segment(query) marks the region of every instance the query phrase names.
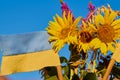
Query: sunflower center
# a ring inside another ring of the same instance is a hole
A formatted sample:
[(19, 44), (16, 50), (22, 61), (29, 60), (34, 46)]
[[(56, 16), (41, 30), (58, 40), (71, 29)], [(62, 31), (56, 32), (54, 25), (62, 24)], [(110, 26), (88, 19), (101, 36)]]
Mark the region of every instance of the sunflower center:
[(64, 39), (68, 36), (70, 29), (69, 28), (65, 28), (61, 30), (60, 35), (59, 34), (60, 39)]
[(80, 36), (80, 38), (81, 42), (85, 43), (89, 43), (92, 39), (93, 38), (91, 34), (90, 33), (86, 31), (82, 31), (79, 36)]
[(115, 37), (115, 32), (114, 28), (109, 25), (106, 24), (106, 25), (101, 26), (98, 30), (98, 38), (103, 42), (107, 43), (112, 42), (114, 37)]

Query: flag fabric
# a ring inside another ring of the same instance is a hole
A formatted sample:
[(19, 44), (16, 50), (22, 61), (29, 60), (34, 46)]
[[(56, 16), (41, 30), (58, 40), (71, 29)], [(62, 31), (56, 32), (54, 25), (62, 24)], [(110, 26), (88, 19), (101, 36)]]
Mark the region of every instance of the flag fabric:
[(37, 31), (39, 32), (34, 32), (21, 34), (5, 35), (0, 35), (0, 47), (2, 54), (2, 59), (1, 70), (0, 75), (7, 75), (12, 74), (18, 72), (27, 72), (41, 69), (41, 68), (49, 66), (56, 66), (60, 65), (59, 55), (54, 52), (54, 50), (52, 50), (52, 46), (53, 45), (49, 44), (48, 40), (49, 36), (46, 31)]
[(119, 43), (115, 51), (112, 56), (112, 60), (113, 58), (116, 62), (120, 62), (120, 43)]

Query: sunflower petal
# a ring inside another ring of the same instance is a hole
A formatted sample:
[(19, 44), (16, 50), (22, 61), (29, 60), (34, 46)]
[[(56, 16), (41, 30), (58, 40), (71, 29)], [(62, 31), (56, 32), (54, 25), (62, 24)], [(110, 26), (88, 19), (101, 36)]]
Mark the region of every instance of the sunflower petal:
[(90, 49), (87, 43), (86, 43), (82, 45), (82, 48), (84, 52), (86, 52)]
[(87, 28), (87, 24), (83, 21), (82, 22), (82, 26), (83, 24), (82, 28), (85, 29)]
[(54, 20), (53, 24), (51, 20), (49, 23), (52, 24), (57, 27), (61, 28), (61, 26), (58, 22), (56, 18), (55, 17), (53, 18)]
[(120, 19), (118, 19), (114, 21), (111, 25), (112, 26), (114, 26), (120, 24)]
[(111, 50), (109, 51), (114, 52), (115, 50), (115, 48), (111, 45), (113, 44), (108, 44), (108, 50)]
[(101, 52), (105, 55), (106, 55), (108, 50), (107, 51), (107, 47), (105, 43), (101, 43), (100, 48)]
[(101, 14), (97, 14), (99, 15), (95, 16), (95, 23), (98, 28), (100, 24), (104, 24), (104, 19), (102, 15)]
[(67, 19), (69, 23), (70, 26), (72, 24), (72, 20), (70, 19), (72, 19), (70, 11), (69, 12), (67, 18)]
[(73, 28), (75, 26), (76, 27), (80, 21), (81, 19), (81, 17), (79, 17), (76, 19), (75, 20), (72, 26)]
[(91, 25), (93, 24), (88, 23), (89, 27), (94, 30), (96, 31), (97, 29), (96, 30), (95, 26)]
[(50, 21), (49, 24), (49, 26), (55, 26), (57, 28), (61, 28), (61, 26), (56, 22), (54, 22)]
[(117, 24), (117, 25), (112, 28), (116, 29), (120, 29), (120, 24)]
[(63, 20), (65, 25), (69, 24), (68, 23), (66, 17), (66, 12), (64, 10), (63, 15)]
[(56, 31), (60, 31), (61, 29), (61, 27), (54, 22), (49, 22), (49, 29), (52, 29)]
[(117, 13), (113, 11), (112, 11), (109, 17), (108, 18), (109, 23), (111, 24), (116, 17), (117, 17)]
[(50, 37), (49, 40), (51, 42), (55, 41), (59, 38), (55, 37)]
[(100, 45), (101, 41), (97, 38), (93, 39), (90, 43), (91, 47), (94, 47), (96, 50), (96, 48), (100, 48)]
[(109, 23), (108, 18), (110, 14), (109, 9), (108, 9), (105, 7), (104, 6), (105, 11), (104, 15), (104, 19), (107, 24), (108, 21)]
[(59, 24), (60, 25), (63, 27), (65, 27), (67, 26), (64, 26), (64, 23), (62, 18), (57, 14), (56, 13), (56, 17), (57, 21)]
[(54, 36), (58, 35), (58, 32), (57, 32), (53, 30), (49, 30), (47, 31), (49, 35)]

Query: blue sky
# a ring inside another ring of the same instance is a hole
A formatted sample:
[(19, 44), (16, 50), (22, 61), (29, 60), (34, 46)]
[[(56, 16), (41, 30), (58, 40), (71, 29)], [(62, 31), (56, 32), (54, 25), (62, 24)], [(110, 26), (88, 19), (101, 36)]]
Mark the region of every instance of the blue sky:
[[(48, 26), (48, 22), (54, 19), (52, 19), (53, 17), (56, 13), (60, 15), (61, 15), (61, 12), (59, 0), (0, 0), (0, 34), (14, 34), (30, 32), (38, 31), (43, 30)], [(65, 0), (65, 1), (71, 9), (72, 10), (75, 17), (81, 16), (86, 17), (88, 11), (87, 8), (88, 2), (91, 1), (98, 7), (102, 5), (106, 5), (108, 3), (110, 4), (112, 8), (116, 10), (120, 10), (120, 5), (119, 7), (120, 0)], [(41, 80), (40, 77), (40, 75), (38, 71), (33, 71), (35, 72), (18, 73), (13, 75), (7, 76), (12, 80)], [(69, 53), (67, 45), (66, 47), (61, 50), (59, 54), (61, 55), (59, 56), (66, 56), (68, 59)]]

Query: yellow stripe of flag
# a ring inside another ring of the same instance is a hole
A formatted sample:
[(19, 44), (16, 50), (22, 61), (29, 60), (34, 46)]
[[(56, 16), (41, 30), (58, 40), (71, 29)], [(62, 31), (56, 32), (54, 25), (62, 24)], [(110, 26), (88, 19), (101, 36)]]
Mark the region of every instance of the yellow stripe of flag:
[(60, 65), (60, 62), (58, 54), (54, 54), (56, 53), (52, 50), (44, 50), (46, 51), (35, 52), (28, 54), (15, 55), (9, 56), (3, 56), (2, 58), (2, 62), (1, 71), (0, 75), (7, 75), (12, 74), (18, 72), (25, 72), (39, 70), (44, 67), (49, 66), (55, 66)]

